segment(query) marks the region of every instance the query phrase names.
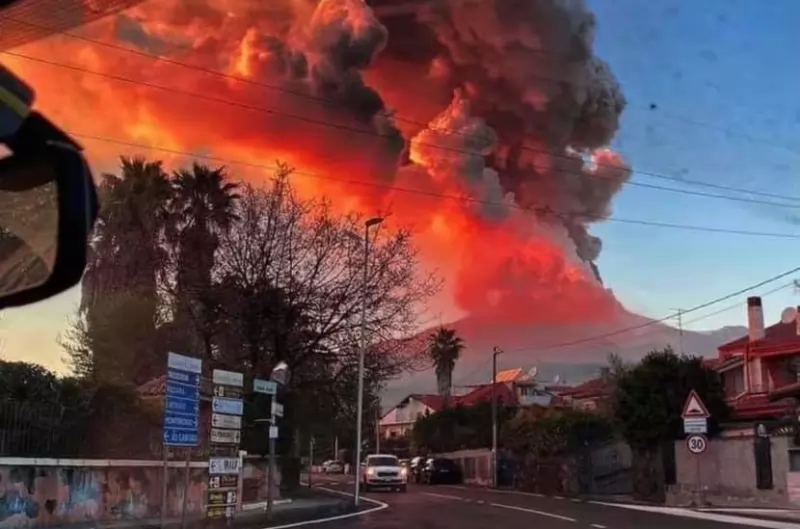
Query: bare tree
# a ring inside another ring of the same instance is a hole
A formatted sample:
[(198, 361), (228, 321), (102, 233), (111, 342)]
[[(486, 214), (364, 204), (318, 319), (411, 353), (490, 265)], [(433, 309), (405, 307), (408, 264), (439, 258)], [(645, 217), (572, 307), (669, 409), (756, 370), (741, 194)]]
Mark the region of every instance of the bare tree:
[[(372, 242), (365, 290), (363, 276), (364, 257), (362, 233), (363, 219), (359, 214), (336, 214), (327, 200), (300, 200), (289, 182), (290, 169), (283, 165), (267, 188), (243, 187), (233, 228), (221, 238), (215, 274), (218, 284), (228, 286), (227, 293), (240, 292), (238, 303), (219, 303), (217, 310), (239, 312), (225, 316), (236, 316), (237, 325), (227, 325), (229, 342), (239, 342), (238, 350), (245, 352), (244, 358), (228, 357), (234, 363), (243, 361), (256, 372), (262, 371), (270, 361), (285, 360), (296, 373), (310, 361), (325, 357), (328, 368), (346, 370), (354, 365), (359, 343), (359, 317), (365, 291), (367, 343), (383, 345), (370, 348), (369, 366), (375, 379), (384, 380), (402, 371), (413, 358), (401, 353), (403, 348), (385, 346), (415, 332), (418, 318), (428, 299), (438, 291), (439, 283), (433, 276), (422, 273), (409, 230), (379, 230)], [(264, 316), (276, 307), (283, 307), (282, 318), (273, 313), (267, 325)], [(269, 301), (269, 306), (257, 310), (256, 298)], [(244, 304), (241, 295), (252, 298)], [(250, 308), (250, 317), (240, 311)]]

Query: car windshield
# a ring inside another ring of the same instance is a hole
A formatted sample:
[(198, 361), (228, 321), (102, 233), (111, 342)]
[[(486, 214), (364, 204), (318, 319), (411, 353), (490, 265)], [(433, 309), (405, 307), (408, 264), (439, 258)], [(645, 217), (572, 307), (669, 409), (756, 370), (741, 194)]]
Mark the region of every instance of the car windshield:
[(382, 456), (380, 457), (373, 457), (369, 458), (367, 462), (368, 466), (398, 466), (398, 459), (394, 457), (388, 456)]

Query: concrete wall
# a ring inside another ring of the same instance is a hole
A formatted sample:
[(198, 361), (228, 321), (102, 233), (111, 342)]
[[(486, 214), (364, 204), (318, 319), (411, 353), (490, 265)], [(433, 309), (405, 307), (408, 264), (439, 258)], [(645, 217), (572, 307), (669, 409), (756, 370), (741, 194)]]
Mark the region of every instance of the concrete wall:
[[(756, 488), (756, 474), (752, 430), (736, 431), (725, 432), (725, 437), (710, 440), (707, 451), (699, 456), (691, 454), (683, 440), (675, 442), (677, 484), (668, 487), (667, 502), (682, 505), (700, 501), (714, 505), (737, 504), (771, 505), (780, 506), (788, 504), (787, 485), (787, 475), (789, 471), (789, 437), (771, 436), (773, 483), (773, 490), (760, 490)], [(698, 497), (698, 482), (703, 496)]]

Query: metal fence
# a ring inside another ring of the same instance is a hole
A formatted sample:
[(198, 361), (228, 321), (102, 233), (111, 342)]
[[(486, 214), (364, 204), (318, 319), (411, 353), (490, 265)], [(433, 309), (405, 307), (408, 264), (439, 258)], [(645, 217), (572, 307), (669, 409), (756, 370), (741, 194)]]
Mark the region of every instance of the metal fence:
[(59, 406), (40, 404), (33, 402), (9, 401), (0, 402), (0, 456), (11, 457), (68, 457), (76, 455), (80, 449), (81, 441), (80, 434), (70, 427), (73, 422), (70, 417), (65, 417), (64, 410)]

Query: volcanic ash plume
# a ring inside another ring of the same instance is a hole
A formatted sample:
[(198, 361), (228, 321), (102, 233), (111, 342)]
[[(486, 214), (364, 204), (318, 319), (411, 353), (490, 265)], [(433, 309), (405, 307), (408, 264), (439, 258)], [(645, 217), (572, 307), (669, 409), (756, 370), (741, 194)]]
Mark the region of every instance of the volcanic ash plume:
[[(171, 86), (235, 103), (226, 105), (91, 77), (48, 78), (29, 69), (27, 76), (40, 89), (41, 101), (69, 129), (178, 149), (211, 151), (215, 157), (263, 163), (284, 159), (297, 168), (295, 182), (307, 194), (328, 194), (342, 211), (393, 210), (393, 220), (414, 226), (424, 258), (446, 278), (451, 303), (466, 312), (488, 318), (534, 322), (599, 321), (623, 312), (611, 293), (601, 285), (595, 263), (603, 246), (590, 227), (610, 215), (612, 199), (631, 174), (624, 160), (607, 148), (617, 131), (626, 100), (608, 65), (593, 55), (595, 19), (582, 0), (421, 0), (414, 2), (364, 0), (159, 0), (150, 0), (110, 22), (90, 27), (90, 37), (122, 39), (126, 45), (200, 67), (198, 71), (65, 39), (44, 54), (49, 58), (154, 84)], [(84, 104), (106, 109), (87, 123)], [(343, 179), (368, 183), (364, 186), (342, 184)], [(223, 71), (229, 77), (213, 76), (207, 70)]]

